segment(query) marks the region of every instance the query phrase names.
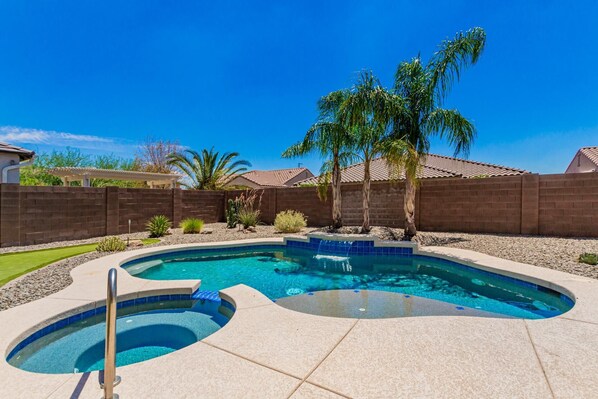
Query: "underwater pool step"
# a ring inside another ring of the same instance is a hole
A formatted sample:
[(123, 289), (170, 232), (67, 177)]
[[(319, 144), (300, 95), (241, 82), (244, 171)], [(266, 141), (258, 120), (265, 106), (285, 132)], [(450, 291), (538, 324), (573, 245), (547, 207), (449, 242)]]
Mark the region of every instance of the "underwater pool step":
[(191, 295), (191, 299), (196, 300), (205, 300), (215, 302), (221, 302), (221, 299), (218, 291), (198, 290)]
[(479, 317), (512, 318), (512, 316), (490, 312), (431, 299), (406, 294), (372, 290), (327, 290), (306, 293), (301, 295), (290, 296), (276, 300), (277, 304), (288, 309), (305, 313), (331, 317), (363, 318), (367, 319), (430, 316), (472, 316)]

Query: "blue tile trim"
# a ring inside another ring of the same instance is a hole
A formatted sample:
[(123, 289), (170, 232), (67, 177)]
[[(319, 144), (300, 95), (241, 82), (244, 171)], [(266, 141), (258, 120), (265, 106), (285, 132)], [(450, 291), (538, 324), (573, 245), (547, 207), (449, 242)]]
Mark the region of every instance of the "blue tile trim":
[[(6, 359), (8, 361), (17, 353), (26, 346), (50, 333), (63, 328), (71, 324), (106, 312), (106, 306), (100, 306), (100, 307), (67, 317), (51, 324), (35, 332), (23, 340), (12, 349)], [(117, 309), (120, 309), (142, 304), (149, 303), (173, 300), (178, 300), (207, 299), (209, 298), (195, 298), (191, 295), (183, 294), (175, 294), (171, 295), (164, 295), (144, 297), (120, 302), (117, 303)], [(208, 291), (201, 291), (204, 293), (210, 293), (210, 300), (216, 300), (214, 294), (218, 297), (218, 301), (224, 306), (235, 312), (234, 306), (228, 302), (220, 299), (218, 292)], [(201, 292), (196, 290), (196, 293)]]

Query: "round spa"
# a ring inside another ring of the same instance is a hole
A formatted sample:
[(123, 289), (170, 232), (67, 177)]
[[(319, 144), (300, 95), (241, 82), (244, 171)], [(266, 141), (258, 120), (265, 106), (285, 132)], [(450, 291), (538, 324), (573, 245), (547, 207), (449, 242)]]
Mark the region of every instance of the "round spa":
[[(143, 361), (167, 354), (190, 345), (217, 331), (228, 322), (234, 312), (233, 306), (225, 301), (200, 301), (188, 299), (180, 295), (163, 295), (151, 297), (141, 298), (119, 303), (117, 313), (117, 344), (116, 365), (122, 366)], [(7, 357), (7, 361), (12, 365), (27, 371), (53, 374), (86, 372), (104, 369), (105, 331), (105, 306), (63, 319), (32, 334), (16, 346)]]

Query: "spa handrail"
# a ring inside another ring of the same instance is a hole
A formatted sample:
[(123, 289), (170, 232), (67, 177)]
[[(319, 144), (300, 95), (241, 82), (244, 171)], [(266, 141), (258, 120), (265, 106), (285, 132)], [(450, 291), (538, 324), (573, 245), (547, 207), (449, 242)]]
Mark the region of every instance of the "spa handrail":
[(116, 323), (117, 301), (117, 269), (111, 268), (108, 273), (107, 288), (106, 313), (106, 326), (105, 351), (103, 381), (100, 385), (104, 391), (104, 395), (103, 399), (118, 399), (118, 395), (113, 392), (114, 387), (120, 383), (121, 379), (116, 374)]

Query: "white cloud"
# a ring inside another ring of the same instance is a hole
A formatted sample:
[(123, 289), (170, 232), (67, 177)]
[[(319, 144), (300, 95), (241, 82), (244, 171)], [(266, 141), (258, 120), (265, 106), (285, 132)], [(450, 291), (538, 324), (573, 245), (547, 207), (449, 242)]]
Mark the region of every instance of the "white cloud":
[(83, 135), (49, 130), (45, 130), (12, 126), (0, 126), (0, 141), (11, 143), (38, 144), (57, 146), (64, 146), (87, 147), (94, 144), (114, 144), (114, 139), (91, 135)]

